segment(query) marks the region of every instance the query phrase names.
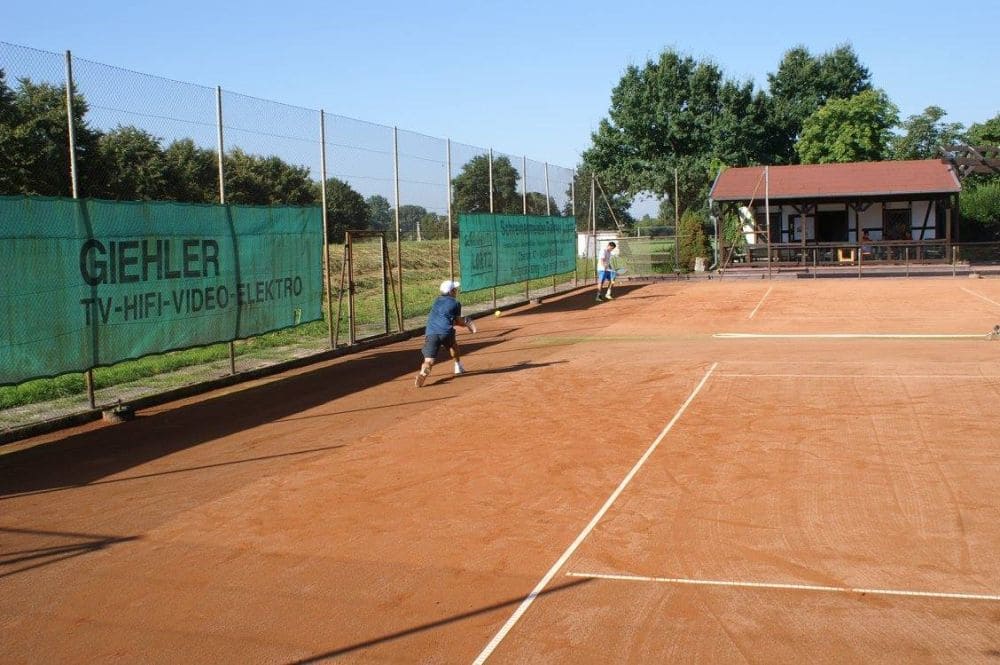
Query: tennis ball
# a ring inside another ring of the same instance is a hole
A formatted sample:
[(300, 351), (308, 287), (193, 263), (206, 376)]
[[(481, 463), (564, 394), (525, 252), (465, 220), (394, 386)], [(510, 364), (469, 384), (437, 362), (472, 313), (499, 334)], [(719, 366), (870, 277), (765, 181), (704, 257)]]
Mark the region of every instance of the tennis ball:
[(495, 310), (494, 315), (495, 317), (499, 318), (502, 314), (500, 310), (498, 309), (499, 310)]

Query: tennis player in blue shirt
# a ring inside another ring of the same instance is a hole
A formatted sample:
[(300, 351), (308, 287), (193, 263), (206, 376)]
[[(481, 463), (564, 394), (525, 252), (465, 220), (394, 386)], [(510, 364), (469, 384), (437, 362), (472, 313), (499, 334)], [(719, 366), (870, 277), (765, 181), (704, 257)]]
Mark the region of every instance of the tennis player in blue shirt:
[(455, 324), (462, 325), (472, 333), (476, 333), (476, 327), (471, 318), (461, 316), (461, 304), (456, 298), (461, 283), (445, 279), (440, 286), (441, 295), (437, 297), (431, 308), (426, 326), (425, 341), (422, 351), (423, 363), (414, 383), (418, 387), (423, 386), (431, 371), (441, 347), (447, 348), (454, 361), (454, 375), (464, 374), (465, 369), (461, 362), (459, 348), (456, 341)]

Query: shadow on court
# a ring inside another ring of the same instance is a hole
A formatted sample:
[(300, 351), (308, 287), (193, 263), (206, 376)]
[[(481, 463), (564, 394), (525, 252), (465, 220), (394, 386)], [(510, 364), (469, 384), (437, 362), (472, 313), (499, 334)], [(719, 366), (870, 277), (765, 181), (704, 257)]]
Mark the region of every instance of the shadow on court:
[(49, 543), (57, 542), (46, 546), (5, 546), (5, 550), (0, 550), (0, 579), (108, 548), (113, 545), (139, 540), (138, 536), (120, 537), (80, 533), (45, 531), (16, 528), (0, 527), (0, 534), (7, 536), (4, 541), (20, 539), (34, 541), (43, 540)]
[[(311, 369), (268, 381), (258, 386), (242, 389), (150, 415), (139, 415), (135, 420), (111, 427), (100, 427), (35, 446), (0, 455), (0, 497), (87, 485), (162, 457), (268, 423), (298, 418), (304, 412), (349, 394), (415, 374), (420, 365), (419, 338), (413, 338), (410, 348), (393, 347), (348, 357), (335, 364)], [(614, 306), (593, 301), (596, 287), (543, 302), (540, 311), (545, 314), (586, 310), (594, 306)], [(460, 343), (463, 354), (474, 353), (507, 341), (503, 336), (463, 336)], [(526, 362), (508, 367), (472, 371), (471, 374), (498, 374), (542, 367), (547, 364)], [(615, 288), (615, 293), (624, 296), (644, 287), (640, 285), (627, 285)], [(263, 457), (224, 461), (223, 465), (246, 463), (271, 458)], [(508, 332), (517, 332), (524, 327), (513, 316)], [(452, 379), (452, 375), (440, 376), (434, 383), (443, 384)]]
[[(433, 371), (425, 388), (446, 383), (456, 378), (462, 377), (495, 374), (501, 374), (541, 368), (568, 362), (563, 360), (549, 362), (537, 363), (523, 361), (513, 365), (505, 367), (490, 368), (482, 369), (469, 369), (461, 375), (454, 375), (449, 369), (443, 370), (435, 382), (435, 375)], [(436, 366), (442, 364), (437, 362)]]
[[(388, 642), (484, 614), (523, 603), (524, 598), (515, 598), (481, 608), (417, 626), (411, 628), (342, 647), (304, 659), (293, 661), (292, 665), (305, 665), (320, 662), (380, 644)], [(590, 578), (571, 581), (542, 591), (537, 595), (540, 597), (569, 590), (574, 587), (594, 581)]]
[[(416, 373), (420, 363), (419, 342), (412, 339), (413, 348), (399, 348), (349, 357), (337, 363), (269, 381), (261, 385), (210, 398), (150, 415), (139, 415), (135, 420), (110, 427), (100, 427), (46, 443), (0, 455), (0, 497), (49, 489), (84, 485), (162, 457), (265, 424), (289, 418), (344, 396)], [(463, 350), (483, 348), (502, 343), (504, 339), (484, 339), (463, 346)]]

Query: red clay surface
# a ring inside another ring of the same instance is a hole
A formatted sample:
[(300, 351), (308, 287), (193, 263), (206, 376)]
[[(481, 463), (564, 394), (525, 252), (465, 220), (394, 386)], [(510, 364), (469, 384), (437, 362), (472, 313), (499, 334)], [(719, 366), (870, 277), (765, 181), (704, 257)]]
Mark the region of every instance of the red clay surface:
[[(303, 662), (488, 663), (998, 662), (1000, 647), (1000, 344), (982, 338), (1000, 319), (1000, 280), (841, 280), (673, 282), (621, 288), (612, 302), (595, 304), (590, 290), (480, 321), (477, 336), (460, 335), (469, 374), (455, 378), (443, 361), (422, 390), (412, 386), (422, 340), (416, 339), (150, 410), (119, 426), (93, 424), (0, 449), (0, 661), (7, 663), (299, 663)], [(937, 338), (830, 338), (830, 333), (975, 335)], [(724, 338), (714, 333), (812, 333), (812, 338)]]

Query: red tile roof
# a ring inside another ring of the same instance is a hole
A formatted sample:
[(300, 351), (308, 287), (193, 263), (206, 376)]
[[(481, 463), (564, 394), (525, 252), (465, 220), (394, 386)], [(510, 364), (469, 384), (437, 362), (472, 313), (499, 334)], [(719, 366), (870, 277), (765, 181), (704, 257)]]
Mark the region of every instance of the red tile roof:
[[(786, 199), (863, 197), (888, 195), (955, 193), (961, 190), (959, 180), (948, 163), (940, 160), (914, 160), (909, 161), (861, 162), (854, 163), (772, 166), (768, 168), (768, 193), (771, 200)], [(724, 169), (711, 190), (711, 198), (716, 201), (763, 200), (765, 192), (762, 166)]]

